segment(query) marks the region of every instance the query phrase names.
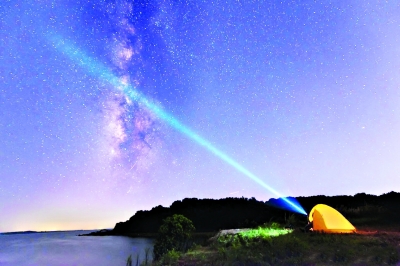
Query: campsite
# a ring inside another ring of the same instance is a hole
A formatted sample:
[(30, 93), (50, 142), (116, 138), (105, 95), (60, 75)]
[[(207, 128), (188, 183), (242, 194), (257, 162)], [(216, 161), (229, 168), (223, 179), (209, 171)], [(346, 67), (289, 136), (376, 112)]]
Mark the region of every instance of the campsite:
[[(261, 234), (246, 238), (246, 234), (226, 235), (203, 250), (208, 255), (202, 257), (202, 263), (230, 265), (329, 265), (397, 265), (399, 257), (400, 232), (374, 230), (362, 226), (358, 230), (338, 211), (324, 204), (317, 204), (310, 212), (308, 218), (312, 225), (308, 232), (301, 230), (293, 229), (276, 237), (262, 236)], [(202, 252), (197, 253), (196, 249), (183, 256), (183, 265), (191, 265)], [(275, 230), (278, 224), (270, 224), (263, 227)], [(262, 227), (255, 231), (260, 232)]]
[(267, 202), (260, 202), (255, 199), (231, 198), (218, 200), (202, 199), (186, 199), (174, 202), (169, 208), (159, 206), (149, 211), (140, 211), (125, 222), (118, 223), (111, 232), (98, 232), (99, 235), (112, 234), (136, 236), (157, 236), (152, 229), (158, 227), (155, 223), (176, 214), (182, 215), (190, 219), (196, 229), (189, 241), (185, 242), (185, 248), (181, 250), (173, 249), (165, 253), (153, 264), (158, 265), (397, 265), (400, 261), (400, 193), (391, 192), (378, 196), (361, 193), (351, 196), (325, 196), (297, 197), (296, 200), (308, 211), (306, 216), (278, 208), (280, 199), (271, 199)]
[(359, 225), (357, 229), (337, 210), (327, 205), (318, 204), (310, 211), (308, 219), (312, 226), (303, 230), (299, 227), (292, 229), (287, 227), (292, 224), (298, 225), (302, 223), (293, 215), (289, 216), (284, 226), (274, 223), (267, 223), (254, 229), (223, 230), (202, 245), (196, 245), (186, 253), (181, 253), (173, 251), (168, 253), (156, 264), (187, 265), (398, 265), (400, 249), (400, 228), (376, 226), (371, 225), (376, 221), (376, 217), (366, 216), (372, 207), (367, 205), (352, 211), (358, 212), (368, 226)]

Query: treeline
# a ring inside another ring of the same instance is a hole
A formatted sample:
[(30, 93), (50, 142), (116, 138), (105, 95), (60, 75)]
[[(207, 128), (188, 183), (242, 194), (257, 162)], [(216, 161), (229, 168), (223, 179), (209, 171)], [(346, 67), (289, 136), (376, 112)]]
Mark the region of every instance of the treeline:
[[(290, 216), (298, 221), (303, 221), (306, 225), (306, 216), (292, 213), (280, 208), (279, 199), (270, 199), (268, 202), (258, 201), (254, 198), (249, 199), (243, 198), (208, 199), (186, 198), (181, 201), (176, 201), (169, 207), (158, 206), (148, 211), (139, 211), (127, 221), (117, 223), (113, 231), (102, 234), (131, 235), (131, 236), (156, 233), (164, 219), (175, 214), (181, 214), (190, 219), (193, 223), (197, 232), (215, 232), (222, 229), (243, 228), (254, 227), (270, 221), (281, 223), (286, 223)], [(351, 196), (321, 196), (299, 197), (295, 198), (305, 210), (307, 213), (317, 204), (326, 204), (335, 208), (342, 212), (347, 218), (354, 218), (357, 226), (358, 221), (369, 222), (364, 217), (365, 215), (374, 216), (373, 222), (377, 222), (389, 224), (400, 222), (400, 193), (392, 192), (378, 196), (361, 193)]]
[(162, 223), (163, 219), (174, 214), (180, 214), (190, 219), (193, 223), (197, 232), (215, 232), (221, 229), (234, 228), (243, 228), (256, 226), (272, 219), (277, 220), (284, 220), (284, 211), (268, 205), (261, 201), (258, 201), (254, 198), (249, 199), (245, 198), (228, 198), (216, 200), (209, 199), (186, 198), (181, 201), (176, 201), (168, 208), (160, 206), (155, 207), (149, 211), (139, 211), (126, 222), (117, 223), (112, 232), (116, 234), (126, 234), (133, 235), (138, 234), (155, 233)]
[(322, 195), (306, 197), (298, 197), (296, 198), (305, 209), (309, 211), (317, 204), (324, 204), (328, 205), (337, 209), (345, 207), (346, 208), (357, 208), (369, 205), (381, 206), (389, 209), (398, 210), (400, 201), (400, 193), (395, 192), (391, 191), (393, 192), (386, 193), (379, 196), (363, 193), (359, 193), (352, 196), (326, 196)]

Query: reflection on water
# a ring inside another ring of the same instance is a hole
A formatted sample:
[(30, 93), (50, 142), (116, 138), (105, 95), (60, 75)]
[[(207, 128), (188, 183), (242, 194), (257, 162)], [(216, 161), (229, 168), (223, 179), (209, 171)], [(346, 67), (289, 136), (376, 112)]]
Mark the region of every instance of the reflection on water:
[[(136, 255), (139, 254), (140, 261), (144, 260), (146, 248), (152, 248), (154, 240), (146, 238), (131, 238), (120, 236), (107, 236), (97, 237), (93, 236), (79, 237), (76, 235), (91, 232), (89, 231), (69, 231), (67, 232), (58, 232), (23, 234), (0, 235), (0, 266), (7, 266), (15, 265), (22, 266), (40, 266), (44, 265), (49, 266), (59, 266), (63, 265), (68, 266), (84, 266), (88, 265), (93, 266), (126, 265), (126, 259), (131, 254), (135, 265), (136, 263)], [(152, 251), (150, 251), (150, 256), (152, 255)]]

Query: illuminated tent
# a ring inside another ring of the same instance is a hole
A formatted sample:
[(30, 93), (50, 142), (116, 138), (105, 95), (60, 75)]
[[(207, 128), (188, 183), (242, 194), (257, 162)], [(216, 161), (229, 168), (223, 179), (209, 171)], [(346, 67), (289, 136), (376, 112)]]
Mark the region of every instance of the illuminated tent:
[(356, 228), (339, 212), (335, 209), (329, 206), (322, 204), (317, 204), (310, 212), (308, 218), (310, 222), (313, 222), (313, 230), (328, 233), (352, 233), (356, 232)]

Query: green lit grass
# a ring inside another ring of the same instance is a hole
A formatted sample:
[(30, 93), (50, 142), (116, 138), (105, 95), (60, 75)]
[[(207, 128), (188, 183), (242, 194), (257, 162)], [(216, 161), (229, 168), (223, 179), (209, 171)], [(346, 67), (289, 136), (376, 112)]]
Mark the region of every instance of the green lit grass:
[(276, 237), (278, 236), (287, 234), (292, 232), (293, 230), (286, 229), (272, 228), (264, 228), (260, 227), (256, 229), (251, 229), (247, 231), (244, 231), (238, 234), (245, 238), (265, 238)]
[(246, 245), (250, 241), (255, 239), (266, 240), (293, 232), (293, 230), (285, 229), (276, 223), (271, 223), (273, 224), (261, 226), (255, 229), (244, 229), (236, 234), (229, 234), (223, 235), (218, 237), (217, 242), (224, 245), (231, 246)]

